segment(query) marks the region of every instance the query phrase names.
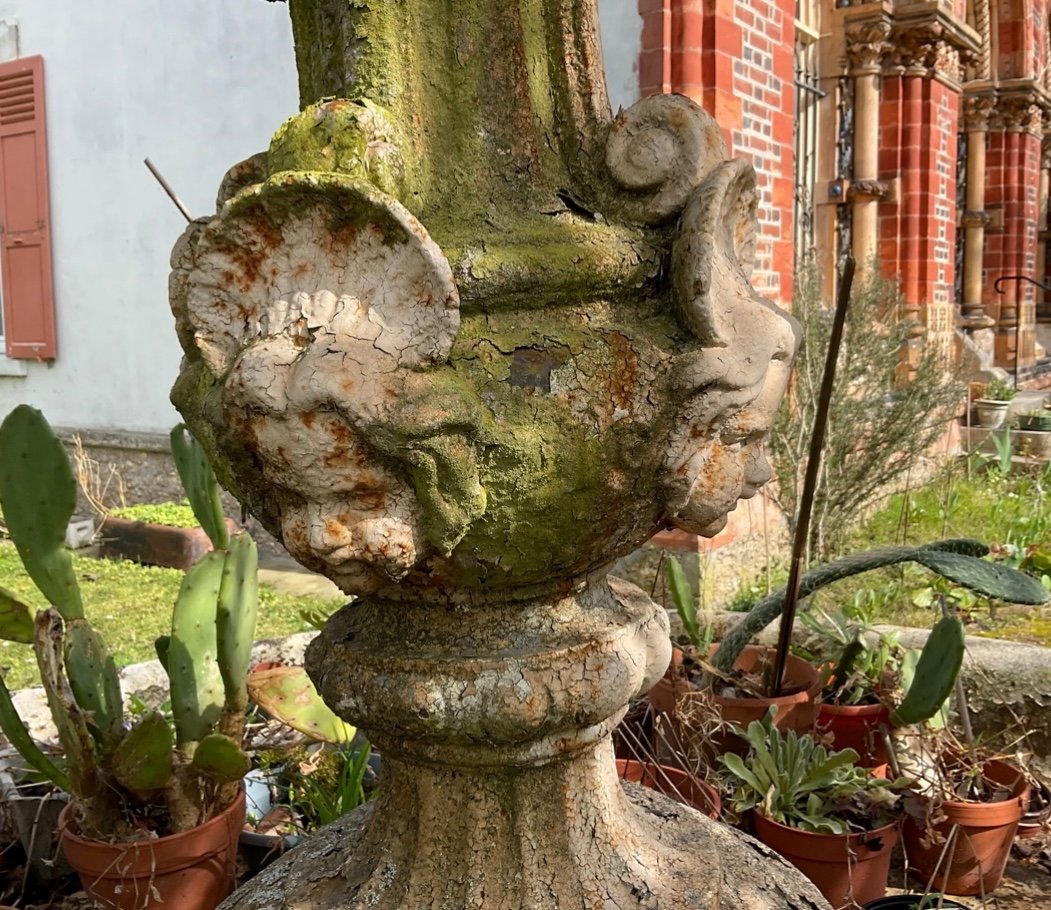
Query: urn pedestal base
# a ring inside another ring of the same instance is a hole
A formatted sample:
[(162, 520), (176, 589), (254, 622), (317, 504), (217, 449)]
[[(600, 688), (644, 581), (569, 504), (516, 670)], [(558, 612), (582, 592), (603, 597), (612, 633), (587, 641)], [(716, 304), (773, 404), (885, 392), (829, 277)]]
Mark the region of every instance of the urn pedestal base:
[(615, 579), (599, 578), (568, 596), (454, 607), (422, 603), (367, 603), (348, 607), (332, 619), (308, 651), (307, 664), (321, 693), (337, 712), (366, 731), (384, 757), (381, 790), (375, 802), (320, 833), (259, 876), (226, 905), (227, 910), (346, 910), (350, 908), (454, 910), (570, 910), (714, 910), (814, 910), (828, 906), (796, 871), (758, 843), (679, 804), (618, 779), (610, 735), (631, 699), (649, 690), (666, 668), (670, 655), (667, 615), (639, 589)]
[(224, 910), (345, 910), (355, 908), (383, 910), (489, 908), (504, 910), (616, 910), (817, 910), (828, 906), (814, 887), (774, 852), (746, 835), (643, 787), (618, 782), (608, 739), (585, 754), (510, 775), (502, 771), (440, 769), (384, 761), (384, 791), (377, 800), (317, 833), (239, 890), (224, 906)]

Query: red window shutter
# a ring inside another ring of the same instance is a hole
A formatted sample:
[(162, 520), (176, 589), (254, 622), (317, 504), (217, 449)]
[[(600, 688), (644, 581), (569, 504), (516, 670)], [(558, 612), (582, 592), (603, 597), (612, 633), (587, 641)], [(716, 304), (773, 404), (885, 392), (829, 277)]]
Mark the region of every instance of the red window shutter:
[(56, 352), (49, 214), (49, 203), (42, 56), (32, 56), (0, 64), (0, 275), (2, 279), (3, 331), (7, 356), (13, 358), (54, 359)]

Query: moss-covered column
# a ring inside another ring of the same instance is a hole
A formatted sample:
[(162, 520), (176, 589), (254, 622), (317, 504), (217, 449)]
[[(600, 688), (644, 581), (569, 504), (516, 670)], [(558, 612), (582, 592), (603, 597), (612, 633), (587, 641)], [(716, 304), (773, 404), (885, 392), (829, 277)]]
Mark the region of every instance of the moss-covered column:
[(192, 224), (173, 253), (171, 300), (186, 358), (172, 397), (210, 453), (225, 484), (308, 567), (326, 574), (360, 600), (334, 617), (308, 653), (308, 668), (328, 703), (380, 745), (387, 770), (379, 801), (316, 836), (233, 898), (232, 907), (731, 908), (824, 907), (817, 893), (790, 868), (728, 830), (659, 797), (620, 790), (609, 737), (629, 700), (651, 687), (669, 660), (666, 616), (643, 592), (606, 577), (609, 564), (667, 526), (714, 535), (741, 497), (751, 496), (771, 475), (761, 447), (785, 388), (797, 343), (796, 324), (749, 285), (757, 226), (755, 174), (744, 162), (727, 161), (718, 125), (685, 97), (653, 96), (612, 119), (601, 72), (593, 0), (291, 0), (304, 107), (276, 132), (268, 151), (234, 167), (222, 184), (218, 214)]

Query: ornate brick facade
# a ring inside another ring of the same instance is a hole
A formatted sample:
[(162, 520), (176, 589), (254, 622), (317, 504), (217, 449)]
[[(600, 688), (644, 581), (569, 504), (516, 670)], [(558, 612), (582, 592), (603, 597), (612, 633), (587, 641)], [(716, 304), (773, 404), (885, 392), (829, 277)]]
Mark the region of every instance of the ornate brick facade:
[[(1051, 67), (1048, 51), (1049, 0), (865, 2), (749, 0), (638, 0), (644, 30), (639, 66), (641, 92), (677, 91), (693, 97), (719, 119), (733, 154), (752, 160), (759, 174), (762, 213), (756, 285), (785, 302), (792, 290), (794, 224), (817, 225), (809, 243), (827, 276), (844, 254), (878, 255), (883, 273), (899, 279), (917, 328), (915, 345), (931, 342), (948, 347), (965, 332), (1003, 368), (1021, 368), (1021, 379), (1036, 379), (1046, 355), (1040, 339), (1051, 344), (1051, 297), (1027, 283), (996, 280), (1014, 274), (1048, 282), (1047, 229), (1048, 168), (1051, 164)], [(817, 147), (807, 151), (796, 103), (804, 83), (818, 87), (820, 127), (809, 132)], [(818, 72), (807, 74), (800, 49), (808, 42), (817, 46)], [(814, 170), (793, 167), (796, 154), (814, 156)], [(812, 207), (801, 220), (798, 206)]]

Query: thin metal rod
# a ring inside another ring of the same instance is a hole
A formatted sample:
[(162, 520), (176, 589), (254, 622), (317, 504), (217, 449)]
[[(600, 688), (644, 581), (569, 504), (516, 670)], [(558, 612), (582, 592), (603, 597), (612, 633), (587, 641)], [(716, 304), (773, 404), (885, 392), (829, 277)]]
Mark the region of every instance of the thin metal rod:
[(193, 218), (186, 207), (176, 194), (173, 189), (167, 181), (160, 173), (148, 156), (144, 160), (145, 165), (181, 213), (185, 218), (187, 222), (192, 222)]
[[(1004, 282), (1012, 281), (1018, 284), (1025, 282), (1042, 289), (1046, 292), (1051, 292), (1051, 286), (1026, 275), (1019, 274), (998, 277), (993, 283), (994, 291), (998, 294), (1003, 296), (1006, 292), (1003, 287)], [(1023, 299), (1017, 299), (1016, 304), (1016, 346), (1014, 362), (1014, 377), (1015, 387), (1018, 388), (1021, 351), (1020, 343), (1022, 324), (1022, 309)], [(1016, 290), (1021, 294), (1021, 287)]]
[(781, 695), (783, 679), (796, 612), (807, 544), (836, 371), (850, 298), (856, 264), (853, 257), (847, 256), (841, 277), (829, 345), (817, 407), (797, 519), (790, 572), (783, 609), (771, 688), (772, 698)]

